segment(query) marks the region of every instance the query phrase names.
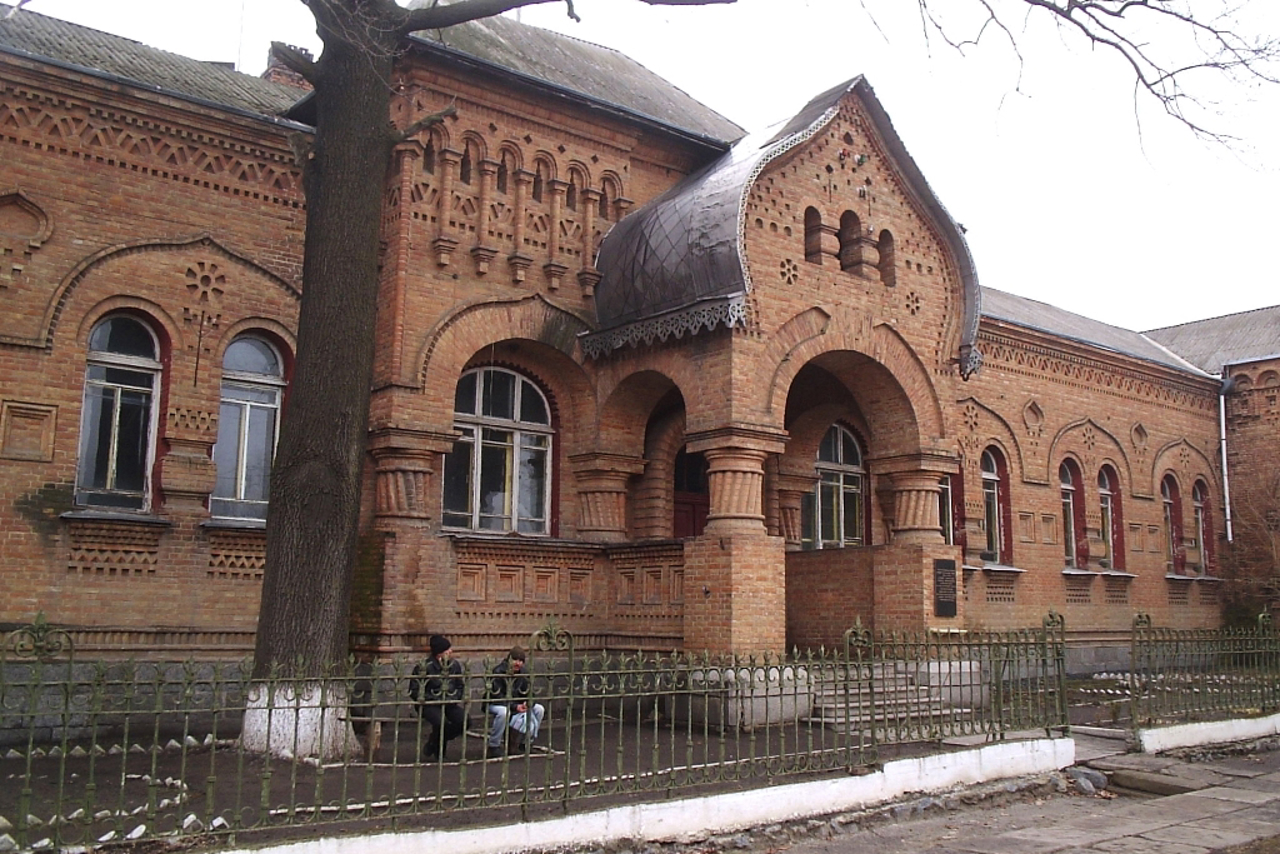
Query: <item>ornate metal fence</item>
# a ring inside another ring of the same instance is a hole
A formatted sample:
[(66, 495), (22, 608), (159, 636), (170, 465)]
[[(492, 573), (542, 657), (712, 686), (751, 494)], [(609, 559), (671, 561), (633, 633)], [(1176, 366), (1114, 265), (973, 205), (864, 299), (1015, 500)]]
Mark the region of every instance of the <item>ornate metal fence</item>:
[[(0, 847), (6, 835), (24, 851), (161, 837), (214, 845), (305, 833), (406, 829), (501, 812), (516, 816), (620, 799), (758, 785), (792, 775), (852, 770), (877, 761), (884, 746), (968, 736), (996, 739), (1013, 730), (1065, 725), (1062, 620), (1052, 616), (1037, 630), (1000, 633), (885, 635), (851, 628), (841, 649), (793, 654), (788, 657), (585, 653), (553, 625), (533, 636), (532, 699), (547, 709), (542, 733), (530, 743), (487, 751), (485, 683), (493, 661), (476, 662), (462, 673), (464, 734), (446, 744), (444, 760), (436, 760), (424, 708), (443, 710), (450, 700), (413, 701), (414, 661), (355, 664), (305, 684), (279, 676), (254, 684), (247, 663), (80, 662), (67, 635), (41, 621), (7, 637), (0, 658)], [(248, 752), (240, 735), (247, 707), (265, 704), (279, 756)], [(340, 728), (337, 756), (304, 757), (318, 727)]]
[(1133, 725), (1144, 726), (1251, 716), (1280, 711), (1280, 638), (1266, 613), (1250, 628), (1180, 630), (1153, 626), (1148, 615), (1137, 615), (1133, 626), (1129, 688)]

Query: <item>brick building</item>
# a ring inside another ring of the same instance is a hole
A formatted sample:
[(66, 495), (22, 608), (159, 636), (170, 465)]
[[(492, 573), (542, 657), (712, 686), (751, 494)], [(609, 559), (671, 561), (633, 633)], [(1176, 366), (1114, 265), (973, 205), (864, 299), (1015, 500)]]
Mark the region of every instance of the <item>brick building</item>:
[[(418, 38), (399, 63), (393, 121), (402, 125), (454, 102), (457, 116), (400, 148), (385, 194), (380, 328), (352, 632), (356, 648), (421, 649), (429, 632), (449, 633), (461, 649), (496, 650), (554, 619), (592, 647), (770, 650), (835, 642), (856, 619), (878, 628), (955, 630), (1035, 625), (1054, 607), (1078, 638), (1106, 639), (1146, 611), (1159, 623), (1206, 627), (1220, 619), (1216, 547), (1225, 530), (1218, 362), (1180, 354), (1176, 338), (1130, 332), (981, 286), (962, 233), (930, 189), (864, 78), (822, 92), (790, 120), (751, 135), (616, 52), (498, 18), (450, 30), (448, 45)], [(0, 623), (26, 623), (39, 611), (76, 631), (81, 648), (235, 655), (251, 648), (263, 568), (266, 485), (278, 414), (286, 400), (298, 306), (305, 208), (290, 137), (309, 132), (306, 90), (169, 54), (22, 10), (0, 23), (0, 531)], [(1247, 460), (1276, 447), (1275, 328), (1268, 343), (1251, 342), (1226, 362), (1273, 356), (1231, 373), (1232, 489), (1257, 472)]]

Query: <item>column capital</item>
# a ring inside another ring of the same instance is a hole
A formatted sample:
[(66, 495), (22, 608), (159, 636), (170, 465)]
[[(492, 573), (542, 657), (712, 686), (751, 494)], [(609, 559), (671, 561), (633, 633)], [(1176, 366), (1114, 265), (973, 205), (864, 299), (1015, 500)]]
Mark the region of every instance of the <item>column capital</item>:
[(720, 448), (729, 448), (760, 451), (765, 454), (774, 453), (782, 453), (788, 438), (785, 431), (762, 425), (730, 425), (708, 430), (686, 433), (686, 444), (689, 451), (705, 453)]

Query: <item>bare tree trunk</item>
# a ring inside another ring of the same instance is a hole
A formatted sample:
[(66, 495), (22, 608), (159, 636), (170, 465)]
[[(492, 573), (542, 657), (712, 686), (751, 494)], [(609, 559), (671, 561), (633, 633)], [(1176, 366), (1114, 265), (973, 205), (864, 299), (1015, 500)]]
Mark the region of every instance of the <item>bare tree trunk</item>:
[[(344, 687), (331, 669), (347, 658), (351, 582), (357, 539), (361, 484), (374, 351), (381, 201), (392, 149), (389, 82), (397, 39), (365, 21), (332, 21), (338, 9), (315, 3), (319, 29), (343, 33), (346, 38), (330, 37), (311, 77), (318, 120), (311, 150), (303, 156), (307, 220), (297, 354), (273, 471), (267, 525), (267, 561), (255, 648), (256, 709), (245, 716), (245, 746), (275, 754), (339, 756), (351, 748), (352, 735), (343, 711)], [(266, 686), (260, 681), (271, 675), (302, 681)], [(377, 43), (379, 34), (391, 44)]]

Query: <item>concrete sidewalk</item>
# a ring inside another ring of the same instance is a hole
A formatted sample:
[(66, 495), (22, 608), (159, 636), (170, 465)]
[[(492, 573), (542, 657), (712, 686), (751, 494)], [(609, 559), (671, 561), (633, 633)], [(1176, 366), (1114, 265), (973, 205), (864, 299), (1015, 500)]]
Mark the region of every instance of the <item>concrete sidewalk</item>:
[[(787, 846), (789, 854), (1024, 854), (1123, 852), (1127, 854), (1200, 854), (1280, 835), (1280, 751), (1260, 752), (1203, 762), (1140, 754), (1095, 755), (1083, 764), (1106, 773), (1111, 783), (1101, 796), (1085, 796), (1072, 787), (1066, 794), (1036, 797), (991, 808), (971, 808), (899, 820), (840, 823), (839, 817)], [(1098, 743), (1085, 737), (1082, 754), (1099, 753)], [(781, 840), (773, 839), (768, 847), (777, 849)], [(1142, 791), (1118, 787), (1140, 786)], [(752, 848), (763, 847), (758, 839)]]

